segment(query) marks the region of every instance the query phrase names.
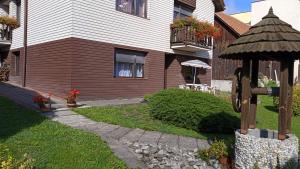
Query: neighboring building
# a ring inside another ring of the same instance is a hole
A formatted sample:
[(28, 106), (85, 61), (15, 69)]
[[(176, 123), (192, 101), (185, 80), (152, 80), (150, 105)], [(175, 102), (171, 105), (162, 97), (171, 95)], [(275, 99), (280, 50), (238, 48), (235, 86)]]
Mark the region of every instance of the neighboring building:
[(223, 50), (230, 44), (240, 37), (240, 35), (241, 35), (249, 30), (250, 26), (229, 15), (228, 15), (223, 12), (219, 12), (215, 14), (215, 26), (219, 27), (221, 30), (221, 36), (215, 39), (214, 44), (213, 58), (212, 61), (213, 61), (212, 66), (212, 86), (213, 86), (223, 91), (230, 91), (231, 89), (231, 78), (235, 71), (237, 67), (241, 65), (240, 61), (236, 60), (222, 59), (218, 58), (218, 57)]
[(249, 24), (247, 25), (251, 25), (251, 12), (243, 12), (239, 13), (231, 14), (231, 16), (239, 20), (244, 23)]
[[(177, 38), (178, 34), (171, 34), (170, 25), (175, 17), (181, 17), (193, 15), (199, 19), (214, 23), (214, 12), (224, 10), (224, 2), (220, 0), (170, 0), (166, 1), (156, 0), (62, 0), (54, 1), (40, 0), (1, 0), (0, 11), (1, 15), (11, 15), (20, 20), (21, 27), (13, 31), (12, 43), (8, 40), (1, 44), (1, 62), (5, 61), (11, 63), (10, 81), (25, 86), (44, 92), (50, 92), (57, 96), (63, 97), (70, 89), (75, 88), (81, 90), (81, 100), (108, 99), (139, 97), (169, 87), (176, 87), (180, 84), (192, 82), (191, 73), (191, 68), (180, 66), (182, 61), (198, 59), (210, 64), (212, 57), (212, 41), (207, 40), (205, 44), (195, 42), (188, 38), (180, 42), (190, 42), (190, 44), (180, 43)], [(211, 78), (211, 71), (199, 70), (198, 82), (210, 84)], [(24, 5), (28, 1), (28, 11)], [(28, 18), (28, 22), (24, 22)]]

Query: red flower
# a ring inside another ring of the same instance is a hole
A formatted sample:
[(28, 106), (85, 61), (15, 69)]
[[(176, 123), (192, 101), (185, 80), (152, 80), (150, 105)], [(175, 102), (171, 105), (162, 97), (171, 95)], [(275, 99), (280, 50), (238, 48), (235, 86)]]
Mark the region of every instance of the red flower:
[(76, 89), (74, 89), (70, 91), (70, 95), (77, 97), (80, 93), (80, 91)]

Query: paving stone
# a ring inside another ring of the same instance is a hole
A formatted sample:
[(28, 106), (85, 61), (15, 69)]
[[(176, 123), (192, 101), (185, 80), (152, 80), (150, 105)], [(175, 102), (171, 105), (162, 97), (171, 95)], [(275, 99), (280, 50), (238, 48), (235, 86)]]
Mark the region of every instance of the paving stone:
[(178, 148), (178, 144), (179, 138), (177, 135), (163, 134), (162, 135), (160, 138), (158, 143), (164, 145), (168, 145), (169, 147), (173, 147)]
[(109, 146), (115, 155), (119, 158), (126, 162), (127, 165), (132, 168), (138, 168), (145, 169), (147, 168), (145, 164), (137, 158), (135, 154), (125, 145), (121, 143), (110, 137), (102, 137), (103, 140), (106, 141)]
[(153, 145), (157, 145), (159, 139), (161, 135), (162, 134), (158, 132), (146, 131), (144, 134), (139, 140), (140, 143), (144, 143)]
[(179, 148), (183, 149), (192, 150), (193, 150), (198, 148), (197, 140), (195, 138), (191, 138), (179, 136)]
[(103, 137), (103, 136), (107, 136), (107, 134), (108, 134), (114, 130), (118, 129), (119, 128), (121, 127), (117, 125), (106, 124), (108, 125), (105, 125), (104, 127), (94, 130), (94, 134), (95, 133), (100, 136)]
[(137, 142), (140, 138), (145, 132), (144, 130), (138, 129), (134, 129), (128, 133), (120, 139), (120, 141), (125, 142), (130, 142), (132, 143)]
[(208, 149), (210, 146), (207, 140), (205, 140), (197, 139), (198, 149), (203, 150), (204, 149)]
[(43, 115), (49, 118), (55, 118), (56, 117), (63, 116), (76, 115), (74, 112), (70, 111), (50, 111), (52, 112), (47, 112), (43, 113)]
[(127, 128), (121, 127), (109, 133), (108, 136), (118, 140), (128, 133), (132, 130), (134, 129)]

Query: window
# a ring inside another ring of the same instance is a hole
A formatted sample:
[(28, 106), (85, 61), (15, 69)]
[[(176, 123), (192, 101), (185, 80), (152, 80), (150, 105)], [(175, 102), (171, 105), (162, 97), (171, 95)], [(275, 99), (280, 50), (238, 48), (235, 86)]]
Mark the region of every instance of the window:
[(174, 7), (174, 19), (178, 18), (182, 18), (190, 16), (192, 16), (193, 10), (193, 9), (187, 7), (177, 2), (175, 2)]
[(20, 74), (20, 52), (16, 52), (14, 53), (15, 59), (15, 76), (19, 76)]
[(115, 67), (114, 76), (117, 77), (136, 78), (143, 78), (144, 76), (144, 69), (145, 59), (146, 53), (142, 52), (131, 51), (131, 50), (116, 49), (115, 56)]
[(16, 8), (16, 18), (19, 24), (20, 24), (21, 16), (21, 3), (19, 0), (16, 5), (17, 5)]
[(147, 0), (117, 0), (116, 3), (116, 9), (119, 11), (127, 13), (141, 17), (147, 18)]

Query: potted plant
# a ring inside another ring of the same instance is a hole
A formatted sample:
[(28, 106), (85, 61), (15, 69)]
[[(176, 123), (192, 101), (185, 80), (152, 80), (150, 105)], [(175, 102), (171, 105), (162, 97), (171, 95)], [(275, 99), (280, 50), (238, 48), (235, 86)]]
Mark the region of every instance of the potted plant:
[(49, 99), (44, 97), (45, 96), (39, 95), (38, 95), (33, 98), (33, 102), (37, 104), (38, 105), (40, 110), (45, 111), (49, 110), (48, 109), (46, 106), (46, 105), (49, 101)]
[(77, 107), (77, 103), (76, 100), (78, 96), (80, 93), (80, 91), (76, 89), (72, 89), (69, 93), (66, 99), (67, 101), (67, 105), (70, 109), (71, 108)]
[(220, 36), (221, 34), (221, 29), (206, 21), (199, 21), (197, 18), (193, 17), (188, 17), (184, 18), (181, 18), (175, 19), (172, 25), (170, 26), (173, 28), (177, 28), (181, 29), (185, 27), (186, 26), (190, 26), (195, 33), (197, 38), (201, 39), (205, 37), (212, 37), (216, 38)]

